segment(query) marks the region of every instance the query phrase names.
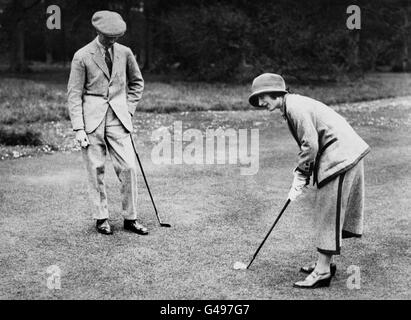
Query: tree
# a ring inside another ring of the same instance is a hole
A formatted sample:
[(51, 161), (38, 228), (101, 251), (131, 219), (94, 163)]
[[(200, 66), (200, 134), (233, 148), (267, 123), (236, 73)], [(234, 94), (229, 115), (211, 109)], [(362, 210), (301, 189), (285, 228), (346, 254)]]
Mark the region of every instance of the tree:
[(2, 16), (2, 24), (6, 29), (9, 36), (10, 52), (10, 70), (13, 72), (23, 72), (28, 70), (28, 68), (25, 57), (25, 36), (26, 20), (29, 16), (31, 10), (40, 4), (41, 0), (5, 0), (1, 2), (5, 7)]
[(369, 62), (371, 70), (375, 70), (378, 63), (389, 63), (393, 68), (397, 68), (401, 71), (405, 71), (408, 67), (409, 51), (409, 45), (411, 30), (411, 2), (402, 0), (377, 0), (372, 3), (364, 3), (365, 14), (368, 19), (365, 22), (365, 44), (364, 49), (366, 52), (363, 56), (370, 56)]

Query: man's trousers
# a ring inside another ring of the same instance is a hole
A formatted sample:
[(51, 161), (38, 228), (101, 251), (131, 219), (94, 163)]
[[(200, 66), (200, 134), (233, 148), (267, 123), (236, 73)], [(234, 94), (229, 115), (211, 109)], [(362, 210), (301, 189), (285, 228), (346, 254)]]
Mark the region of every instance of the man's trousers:
[(340, 254), (341, 242), (342, 238), (361, 237), (363, 231), (364, 207), (364, 169), (363, 160), (360, 160), (354, 167), (337, 177), (321, 188), (317, 189), (315, 203), (315, 215), (314, 220), (316, 232), (317, 250), (322, 253), (336, 255)]
[(90, 188), (90, 196), (92, 201), (96, 208), (92, 218), (99, 219), (108, 219), (109, 215), (104, 177), (107, 152), (110, 154), (115, 171), (121, 183), (122, 210), (124, 218), (130, 220), (137, 220), (137, 159), (133, 147), (130, 134), (125, 128), (110, 107), (109, 107), (105, 117), (96, 130), (91, 133), (87, 134), (90, 144), (86, 149), (83, 149), (83, 157), (86, 163)]

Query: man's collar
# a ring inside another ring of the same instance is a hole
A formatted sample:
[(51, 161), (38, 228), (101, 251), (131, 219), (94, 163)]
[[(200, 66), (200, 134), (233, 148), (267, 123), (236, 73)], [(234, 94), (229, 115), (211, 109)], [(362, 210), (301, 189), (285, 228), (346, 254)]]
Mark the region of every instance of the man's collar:
[[(99, 39), (98, 35), (96, 38), (96, 42), (98, 46), (102, 51), (103, 52), (105, 52), (105, 48), (106, 50), (105, 46), (103, 46), (99, 40)], [(111, 51), (113, 50), (113, 46), (107, 49), (109, 49)]]
[(99, 47), (100, 48), (104, 49), (104, 46), (100, 43), (98, 35), (96, 38), (96, 42)]

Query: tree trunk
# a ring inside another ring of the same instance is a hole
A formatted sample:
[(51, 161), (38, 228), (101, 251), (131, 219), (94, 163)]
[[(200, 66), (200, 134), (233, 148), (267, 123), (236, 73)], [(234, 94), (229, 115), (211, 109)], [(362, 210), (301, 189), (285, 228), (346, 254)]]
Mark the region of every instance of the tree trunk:
[(144, 12), (144, 9), (140, 7), (138, 12), (135, 13), (134, 18), (134, 29), (135, 31), (133, 35), (133, 39), (135, 40), (135, 48), (139, 64), (140, 64), (142, 69), (146, 67), (145, 62), (146, 57), (145, 54), (145, 45), (146, 47), (145, 39), (145, 35), (146, 31), (145, 30), (146, 24)]
[(8, 17), (6, 27), (10, 36), (9, 40), (11, 48), (9, 56), (10, 60), (9, 63), (10, 71), (15, 72), (23, 73), (29, 71), (28, 65), (25, 58), (25, 23), (27, 12), (34, 7), (40, 3), (40, 0), (30, 2), (28, 6), (24, 6), (25, 2), (20, 0), (12, 0), (8, 9), (9, 19)]
[(409, 53), (408, 44), (408, 40), (406, 36), (404, 36), (403, 45), (403, 52), (402, 67), (402, 71), (405, 72), (408, 70), (408, 61)]
[(44, 33), (45, 52), (46, 60), (46, 64), (52, 64), (53, 62), (53, 56), (52, 52), (53, 46), (53, 37), (51, 33), (54, 32), (45, 28)]
[(28, 71), (28, 67), (25, 58), (25, 41), (24, 28), (25, 26), (24, 19), (16, 20), (14, 26), (12, 36), (12, 42), (11, 46), (12, 46), (10, 53), (10, 72), (16, 72), (20, 73)]
[(403, 72), (407, 71), (408, 67), (409, 50), (408, 41), (408, 34), (407, 30), (409, 26), (409, 21), (407, 13), (407, 12), (404, 8), (403, 12), (404, 22), (403, 37), (402, 36), (403, 42), (402, 62), (402, 70)]
[(66, 24), (63, 18), (62, 20), (62, 28), (61, 32), (62, 42), (62, 61), (64, 66), (66, 66), (67, 60), (67, 47), (66, 40), (67, 42), (66, 32), (65, 28)]
[(145, 70), (150, 70), (152, 66), (153, 42), (152, 44), (152, 28), (151, 24), (152, 20), (152, 12), (147, 8), (145, 8), (144, 11), (144, 49), (142, 50), (144, 54), (144, 66)]
[(351, 31), (352, 35), (349, 36), (350, 46), (350, 53), (348, 54), (348, 58), (347, 65), (348, 63), (348, 68), (349, 72), (358, 71), (360, 67), (359, 58), (360, 37), (360, 33), (357, 29), (356, 31)]
[[(43, 31), (45, 48), (46, 64), (52, 64), (53, 62), (53, 56), (52, 52), (53, 44), (53, 39), (52, 32), (54, 31), (49, 30), (44, 24), (43, 29)], [(45, 13), (48, 7), (52, 3), (48, 0), (42, 2), (42, 9), (44, 13)]]
[(49, 65), (53, 63), (53, 56), (51, 51), (47, 51), (46, 54), (46, 64)]
[(353, 58), (352, 62), (354, 67), (357, 68), (359, 67), (359, 56), (360, 38), (360, 32), (358, 31), (356, 32), (354, 32), (354, 43), (353, 54)]

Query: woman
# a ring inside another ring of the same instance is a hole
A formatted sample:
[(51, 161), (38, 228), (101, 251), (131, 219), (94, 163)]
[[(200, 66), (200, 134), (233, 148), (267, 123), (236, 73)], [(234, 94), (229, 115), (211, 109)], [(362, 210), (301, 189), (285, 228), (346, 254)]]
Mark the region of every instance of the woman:
[(288, 93), (284, 79), (277, 74), (265, 73), (254, 79), (252, 86), (252, 93), (249, 98), (249, 103), (255, 107), (267, 108), (270, 112), (279, 109), (286, 120), (290, 130), (300, 149), (298, 156), (298, 167), (293, 171), (294, 179), (288, 196), (291, 201), (295, 201), (309, 183), (311, 178), (316, 187), (315, 208), (314, 212), (318, 258), (315, 263), (302, 267), (300, 271), (310, 274), (304, 280), (295, 283), (293, 287), (304, 288), (314, 288), (328, 286), (336, 271), (336, 266), (331, 263), (333, 255), (340, 255), (341, 238), (361, 237), (363, 229), (364, 177), (363, 157), (370, 151), (369, 147), (358, 135), (343, 117), (324, 104), (308, 97)]

